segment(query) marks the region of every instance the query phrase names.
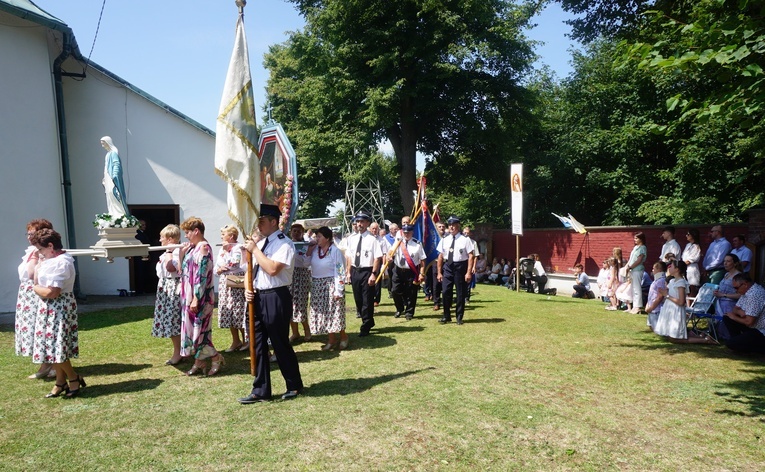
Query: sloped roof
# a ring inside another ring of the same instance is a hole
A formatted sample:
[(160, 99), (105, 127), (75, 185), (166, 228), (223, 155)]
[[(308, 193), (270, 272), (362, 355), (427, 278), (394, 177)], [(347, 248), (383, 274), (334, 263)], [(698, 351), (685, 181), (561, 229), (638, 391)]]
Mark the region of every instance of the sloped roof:
[(71, 34), (72, 30), (67, 24), (39, 7), (29, 0), (0, 0), (0, 9), (21, 18), (53, 29)]

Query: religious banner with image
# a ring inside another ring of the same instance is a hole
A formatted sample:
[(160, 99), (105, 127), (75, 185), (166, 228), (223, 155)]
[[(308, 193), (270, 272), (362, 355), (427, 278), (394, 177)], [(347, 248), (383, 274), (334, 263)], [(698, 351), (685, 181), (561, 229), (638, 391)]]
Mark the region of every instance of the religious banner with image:
[(260, 203), (278, 206), (282, 214), (280, 225), (283, 230), (289, 230), (297, 210), (298, 184), (296, 154), (283, 129), (279, 123), (273, 123), (263, 128), (259, 139), (260, 171)]
[(512, 234), (523, 235), (523, 227), (522, 223), (523, 209), (523, 191), (522, 187), (523, 165), (521, 164), (511, 164), (510, 170), (511, 204)]

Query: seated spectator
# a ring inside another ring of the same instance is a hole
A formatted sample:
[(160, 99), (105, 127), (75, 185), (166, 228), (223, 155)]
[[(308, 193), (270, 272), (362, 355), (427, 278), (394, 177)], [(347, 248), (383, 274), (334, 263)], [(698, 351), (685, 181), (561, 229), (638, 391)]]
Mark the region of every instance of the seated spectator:
[(742, 271), (749, 273), (751, 266), (752, 252), (745, 244), (745, 236), (742, 234), (738, 234), (732, 238), (731, 243), (732, 248), (731, 253), (736, 255), (739, 259), (742, 267)]
[(502, 266), (497, 257), (493, 258), (491, 272), (487, 277), (487, 281), (491, 283), (495, 283), (495, 284), (499, 282), (501, 276)]
[(487, 263), (484, 255), (480, 253), (477, 257), (475, 269), (475, 277), (476, 283), (480, 283), (486, 280), (491, 272), (487, 266)]
[(503, 267), (501, 274), (501, 284), (505, 286), (509, 286), (509, 281), (512, 274), (513, 264), (508, 258), (508, 260), (502, 259), (501, 263)]
[(576, 264), (574, 267), (574, 274), (576, 277), (576, 284), (573, 286), (574, 292), (571, 297), (578, 298), (583, 298), (585, 299), (594, 298), (594, 294), (591, 298), (589, 295), (590, 291), (590, 284), (588, 275), (584, 271), (583, 264)]
[(610, 281), (609, 275), (610, 273), (608, 259), (607, 259), (602, 262), (602, 265), (597, 278), (597, 284), (599, 291), (599, 296), (603, 302), (609, 302), (608, 291), (609, 279)]
[(723, 322), (731, 337), (724, 343), (731, 349), (738, 352), (765, 353), (765, 288), (758, 284), (752, 282), (751, 278), (746, 273), (739, 273), (733, 277), (733, 286), (741, 296), (732, 311), (724, 314)]
[(653, 330), (664, 302), (663, 291), (667, 289), (666, 275), (667, 265), (664, 261), (657, 261), (652, 268), (654, 279), (649, 288), (645, 310), (648, 315), (647, 320), (647, 325)]

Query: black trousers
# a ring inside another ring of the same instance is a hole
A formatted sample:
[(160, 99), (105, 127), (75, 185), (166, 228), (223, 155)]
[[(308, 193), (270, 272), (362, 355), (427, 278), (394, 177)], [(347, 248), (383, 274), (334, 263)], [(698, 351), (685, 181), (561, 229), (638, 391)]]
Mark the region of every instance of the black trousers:
[(256, 376), (253, 382), (252, 393), (263, 398), (270, 398), (272, 394), (272, 387), (270, 375), (270, 365), (267, 340), (270, 339), (282, 375), (285, 380), (287, 390), (302, 390), (303, 386), (296, 355), (289, 341), (289, 327), (293, 312), (292, 305), (292, 298), (288, 286), (262, 292), (256, 292), (255, 297), (256, 310), (255, 321)]
[(443, 288), (442, 290), (442, 283), (438, 281), (438, 271), (435, 263), (431, 266), (432, 286), (432, 290), (434, 306), (441, 306)]
[(724, 315), (723, 322), (730, 335), (729, 340), (725, 343), (727, 347), (735, 351), (757, 353), (765, 353), (765, 336), (757, 329), (747, 327)]
[[(587, 298), (587, 290), (585, 286), (580, 284), (575, 284), (573, 288), (575, 292), (572, 296), (572, 297), (577, 298)], [(643, 299), (647, 301), (647, 297)]]
[(352, 267), (351, 272), (351, 283), (357, 312), (360, 313), (362, 321), (361, 332), (368, 332), (374, 325), (374, 306), (375, 286), (368, 286), (368, 280), (372, 272), (372, 268), (358, 268)]
[(457, 320), (462, 320), (464, 315), (465, 303), (468, 291), (468, 282), (465, 281), (468, 263), (467, 261), (460, 262), (444, 263), (443, 268), (442, 287), (443, 295), (444, 319), (451, 320), (451, 308), (453, 296), (453, 289), (456, 289), (456, 294), (455, 313)]
[[(540, 276), (532, 276), (531, 279), (537, 283), (538, 289), (538, 293), (541, 294), (547, 293), (546, 292), (545, 288), (549, 278), (545, 275)], [(529, 285), (528, 290), (529, 293), (533, 293), (533, 285)]]
[(398, 313), (405, 315), (408, 319), (414, 316), (417, 298), (420, 286), (414, 283), (417, 277), (418, 273), (414, 272), (410, 269), (395, 268), (392, 281), (392, 297)]

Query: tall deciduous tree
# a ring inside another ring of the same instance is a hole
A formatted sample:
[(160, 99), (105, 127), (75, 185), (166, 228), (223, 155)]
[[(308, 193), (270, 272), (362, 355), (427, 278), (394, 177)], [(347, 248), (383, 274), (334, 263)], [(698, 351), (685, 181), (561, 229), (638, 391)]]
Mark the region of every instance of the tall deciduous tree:
[(383, 138), (391, 141), (399, 169), (399, 194), (406, 213), (412, 211), (412, 192), (416, 187), (416, 151), (433, 156), (450, 156), (463, 151), (466, 134), (474, 141), (476, 132), (492, 130), (487, 125), (521, 113), (525, 92), (521, 82), (534, 59), (531, 44), (521, 33), (543, 1), (518, 4), (505, 0), (292, 0), (306, 20), (305, 30), (293, 33), (285, 44), (272, 48), (264, 62), (271, 72), (268, 89), (276, 117), (289, 128), (302, 154), (311, 154), (312, 164), (334, 166), (331, 174), (340, 178), (342, 167), (366, 154), (358, 150), (368, 149)]

